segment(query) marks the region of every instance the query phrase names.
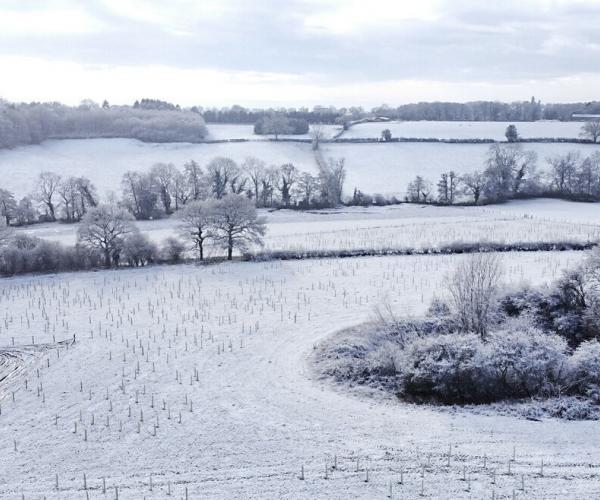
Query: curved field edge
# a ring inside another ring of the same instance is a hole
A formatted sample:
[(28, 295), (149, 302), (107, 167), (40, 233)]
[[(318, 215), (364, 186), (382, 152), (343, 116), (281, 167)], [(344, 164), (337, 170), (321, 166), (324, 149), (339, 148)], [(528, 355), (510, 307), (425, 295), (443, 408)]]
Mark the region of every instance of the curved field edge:
[[(337, 392), (350, 394), (354, 397), (366, 399), (386, 401), (396, 406), (399, 415), (408, 408), (416, 409), (423, 408), (439, 412), (459, 415), (507, 416), (536, 421), (547, 419), (600, 421), (600, 407), (576, 397), (529, 398), (510, 400), (481, 404), (448, 405), (432, 403), (416, 403), (405, 400), (400, 396), (396, 372), (393, 365), (394, 361), (386, 356), (386, 344), (391, 345), (394, 341), (393, 336), (383, 331), (382, 326), (375, 321), (370, 321), (345, 328), (335, 332), (314, 346), (312, 352), (307, 356), (313, 375), (318, 382)], [(585, 418), (580, 417), (581, 405), (585, 405)]]

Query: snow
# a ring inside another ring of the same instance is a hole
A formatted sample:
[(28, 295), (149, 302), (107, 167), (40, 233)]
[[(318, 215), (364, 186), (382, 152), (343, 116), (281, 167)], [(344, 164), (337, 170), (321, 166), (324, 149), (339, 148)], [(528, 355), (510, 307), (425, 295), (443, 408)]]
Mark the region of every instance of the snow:
[[(268, 140), (274, 137), (270, 135), (254, 135), (254, 124), (233, 124), (207, 123), (209, 134), (208, 140), (229, 140), (233, 139), (260, 140)], [(323, 131), (325, 138), (331, 138), (337, 133), (341, 131), (341, 126), (335, 125), (322, 125)], [(281, 138), (302, 139), (311, 139), (310, 133), (305, 134), (293, 135), (284, 134), (280, 135)]]
[[(527, 205), (518, 205), (513, 209), (510, 204), (498, 207), (442, 207), (405, 204), (385, 207), (353, 207), (305, 212), (288, 210), (269, 211), (259, 210), (267, 219), (267, 230), (264, 251), (292, 251), (299, 252), (371, 249), (369, 250), (430, 249), (459, 242), (466, 243), (491, 242), (504, 244), (515, 243), (556, 242), (567, 241), (586, 243), (600, 239), (600, 219), (580, 222), (555, 220), (549, 217), (524, 217), (529, 212), (535, 213), (534, 203)], [(78, 224), (45, 223), (17, 229), (28, 234), (69, 244), (75, 244)], [(150, 239), (158, 243), (170, 236), (177, 236), (177, 219), (172, 218), (150, 221), (138, 221), (137, 225)], [(208, 255), (221, 255), (223, 250), (208, 248)]]
[(146, 143), (130, 139), (84, 139), (82, 140), (58, 140), (46, 141), (39, 145), (22, 147), (0, 151), (0, 175), (2, 188), (13, 191), (20, 197), (33, 190), (36, 178), (39, 173), (46, 170), (54, 171), (62, 176), (87, 176), (92, 180), (101, 195), (111, 191), (120, 193), (122, 175), (129, 170), (149, 170), (152, 165), (158, 162), (172, 163), (179, 168), (183, 168), (184, 163), (193, 159), (203, 167), (213, 158), (219, 156), (227, 156), (240, 163), (248, 156), (254, 156), (262, 160), (268, 165), (279, 165), (292, 161), (299, 169), (314, 171), (316, 166), (310, 144), (261, 142), (201, 144), (181, 143)]
[(587, 224), (600, 225), (600, 203), (596, 202), (591, 203), (570, 201), (555, 199), (546, 199), (542, 198), (531, 200), (512, 200), (498, 207), (500, 211), (512, 215), (523, 216), (525, 215), (535, 217), (539, 219), (548, 219), (575, 224)]
[(481, 139), (506, 140), (505, 133), (507, 126), (511, 123), (515, 125), (520, 136), (524, 138), (579, 138), (582, 122), (539, 121), (533, 122), (471, 122), (449, 121), (392, 121), (394, 122), (367, 123), (355, 125), (343, 133), (342, 138), (380, 138), (382, 130), (389, 129), (392, 133), (392, 137), (420, 138), (459, 139)]
[[(514, 489), (520, 498), (593, 498), (600, 487), (594, 469), (600, 460), (600, 439), (595, 422), (536, 421), (446, 412), (385, 399), (362, 399), (318, 381), (308, 361), (314, 345), (339, 329), (368, 320), (374, 306), (388, 297), (402, 314), (421, 314), (433, 293), (443, 293), (442, 277), (465, 256), (417, 256), (286, 262), (220, 264), (213, 266), (169, 266), (123, 271), (20, 277), (0, 281), (0, 344), (20, 353), (37, 349), (38, 355), (18, 362), (25, 370), (18, 381), (0, 382), (0, 448), (0, 498), (82, 499), (84, 473), (90, 498), (115, 498), (115, 486), (123, 499), (164, 499), (170, 484), (173, 497), (183, 499), (186, 487), (191, 498), (383, 498), (392, 480), (395, 498), (416, 498), (422, 488), (429, 498), (491, 498), (493, 492), (509, 499)], [(504, 254), (506, 282), (544, 283), (557, 277), (562, 268), (582, 260), (583, 252)], [(71, 339), (76, 333), (76, 343), (57, 350), (54, 341)], [(337, 456), (337, 468), (324, 480), (325, 466)], [(102, 496), (102, 477), (109, 491)], [(297, 479), (304, 465), (305, 480)], [(525, 493), (518, 492), (523, 477)], [(461, 480), (464, 470), (471, 481)], [(397, 484), (403, 471), (404, 485)], [(447, 465), (449, 446), (453, 453)]]
[[(416, 175), (420, 175), (435, 184), (439, 179), (441, 173), (453, 170), (460, 175), (478, 170), (483, 172), (490, 144), (406, 143), (336, 143), (321, 145), (322, 154), (326, 158), (345, 158), (347, 171), (345, 190), (347, 194), (351, 194), (355, 186), (366, 193), (380, 193), (386, 195), (404, 195), (408, 183), (414, 179)], [(588, 156), (596, 151), (600, 151), (600, 145), (557, 143), (534, 143), (522, 145), (524, 149), (536, 152), (538, 157), (538, 169), (547, 170), (546, 158), (574, 151), (580, 151), (583, 156)]]
[[(171, 162), (180, 168), (192, 158), (204, 166), (215, 156), (227, 156), (240, 163), (248, 156), (255, 156), (269, 165), (279, 165), (290, 162), (301, 170), (316, 173), (317, 165), (310, 144), (289, 142), (257, 141), (237, 143), (198, 144), (182, 143), (154, 144), (127, 139), (84, 139), (74, 140), (47, 141), (41, 144), (0, 151), (0, 186), (22, 196), (32, 191), (38, 174), (46, 169), (64, 176), (88, 176), (95, 184), (102, 196), (111, 191), (120, 193), (122, 175), (129, 170), (147, 170), (156, 162)], [(347, 169), (345, 194), (350, 196), (356, 186), (364, 192), (403, 196), (407, 185), (418, 173), (435, 183), (442, 172), (453, 170), (460, 174), (483, 169), (489, 144), (452, 144), (420, 143), (332, 144), (321, 144), (321, 150), (325, 158), (345, 158)], [(585, 156), (600, 150), (600, 145), (546, 143), (523, 145), (538, 154), (538, 167), (545, 170), (547, 157), (577, 150)]]

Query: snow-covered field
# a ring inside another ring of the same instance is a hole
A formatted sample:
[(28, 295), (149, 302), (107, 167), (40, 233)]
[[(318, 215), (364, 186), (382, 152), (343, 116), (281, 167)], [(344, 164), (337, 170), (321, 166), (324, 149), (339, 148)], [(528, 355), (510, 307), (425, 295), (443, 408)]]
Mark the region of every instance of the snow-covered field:
[[(463, 256), (414, 256), (290, 262), (238, 263), (204, 267), (174, 266), (123, 271), (5, 279), (0, 282), (0, 345), (9, 347), (18, 376), (0, 381), (0, 498), (85, 499), (84, 483), (90, 498), (152, 499), (177, 498), (193, 498), (385, 498), (391, 482), (394, 498), (467, 498), (519, 498), (594, 498), (599, 490), (600, 436), (595, 422), (533, 421), (441, 411), (399, 403), (393, 400), (361, 399), (317, 381), (308, 362), (313, 345), (337, 330), (369, 319), (373, 307), (388, 297), (401, 314), (421, 314), (433, 293), (443, 294), (442, 278)], [(505, 280), (513, 284), (526, 280), (536, 285), (556, 278), (562, 268), (581, 260), (583, 252), (504, 254)], [(76, 343), (59, 347), (54, 343), (76, 335)]]
[[(233, 139), (260, 140), (267, 140), (273, 137), (269, 135), (254, 135), (254, 126), (251, 124), (232, 124), (208, 123), (207, 126), (209, 134), (208, 140), (229, 140)], [(324, 138), (331, 138), (337, 133), (341, 131), (341, 127), (336, 125), (322, 125)], [(310, 133), (299, 135), (288, 135), (284, 134), (280, 135), (281, 138), (302, 139), (311, 139)]]
[(516, 126), (520, 136), (524, 138), (579, 138), (582, 122), (541, 121), (533, 122), (486, 122), (422, 121), (393, 121), (387, 122), (364, 123), (353, 126), (343, 133), (342, 138), (380, 138), (382, 130), (389, 129), (393, 137), (416, 138), (463, 139), (483, 139), (506, 140), (505, 133), (507, 126), (512, 123)]
[[(503, 205), (498, 208), (476, 207), (444, 207), (409, 205), (363, 208), (355, 207), (307, 212), (284, 210), (271, 212), (260, 210), (261, 214), (267, 216), (267, 231), (264, 250), (302, 252), (370, 249), (374, 251), (408, 249), (433, 249), (460, 242), (465, 243), (492, 242), (498, 244), (572, 241), (580, 244), (600, 240), (600, 218), (578, 221), (557, 217), (561, 213), (569, 213), (559, 207), (570, 207), (569, 203), (558, 200), (530, 200), (525, 202)], [(48, 223), (17, 229), (28, 234), (69, 244), (75, 244), (78, 224)], [(177, 219), (172, 218), (153, 221), (141, 221), (137, 223), (140, 230), (157, 243), (170, 236), (177, 236)], [(580, 207), (579, 211), (585, 212), (588, 207), (600, 211), (600, 204), (584, 204), (570, 203)], [(221, 255), (223, 250), (208, 248), (207, 255)], [(557, 207), (552, 211), (551, 206)]]
[[(186, 161), (195, 160), (204, 166), (215, 156), (227, 156), (241, 163), (247, 156), (255, 156), (269, 165), (279, 165), (290, 162), (301, 170), (317, 173), (317, 165), (310, 144), (288, 142), (284, 143), (257, 141), (236, 143), (196, 144), (183, 143), (153, 144), (127, 139), (88, 139), (76, 140), (47, 141), (41, 144), (0, 151), (0, 187), (22, 196), (32, 191), (38, 174), (46, 169), (64, 176), (87, 176), (93, 181), (102, 195), (111, 191), (120, 193), (122, 175), (128, 170), (147, 170), (156, 162), (171, 162), (181, 169)], [(364, 192), (403, 196), (408, 183), (419, 173), (435, 183), (441, 173), (453, 170), (461, 174), (483, 169), (489, 144), (394, 143), (378, 144), (322, 144), (321, 148), (324, 158), (345, 158), (347, 168), (346, 195), (350, 195), (356, 186)], [(575, 150), (585, 156), (600, 150), (600, 145), (545, 143), (523, 145), (537, 153), (539, 168), (546, 169), (546, 158)]]
[[(490, 146), (486, 144), (405, 143), (393, 143), (339, 144), (324, 144), (320, 147), (325, 157), (345, 158), (347, 169), (346, 192), (351, 194), (355, 186), (364, 192), (403, 196), (407, 185), (417, 175), (421, 175), (433, 183), (437, 182), (441, 173), (453, 170), (460, 174), (484, 170), (487, 156)], [(548, 157), (564, 154), (570, 151), (580, 151), (584, 157), (600, 150), (600, 145), (553, 143), (534, 143), (522, 145), (526, 149), (536, 152), (538, 159), (538, 167), (543, 170), (548, 168), (546, 161)]]
[(195, 160), (204, 167), (212, 158), (219, 156), (229, 157), (240, 163), (248, 156), (254, 156), (262, 160), (268, 165), (279, 165), (290, 162), (302, 170), (315, 171), (316, 165), (310, 144), (261, 142), (201, 144), (181, 143), (156, 144), (127, 139), (86, 139), (84, 140), (65, 140), (47, 141), (41, 144), (0, 151), (0, 187), (10, 190), (22, 196), (33, 190), (36, 177), (41, 171), (48, 170), (53, 171), (63, 176), (88, 176), (97, 187), (100, 194), (105, 194), (110, 191), (120, 193), (122, 175), (129, 170), (147, 170), (154, 164), (158, 162), (172, 163), (181, 169), (188, 160)]

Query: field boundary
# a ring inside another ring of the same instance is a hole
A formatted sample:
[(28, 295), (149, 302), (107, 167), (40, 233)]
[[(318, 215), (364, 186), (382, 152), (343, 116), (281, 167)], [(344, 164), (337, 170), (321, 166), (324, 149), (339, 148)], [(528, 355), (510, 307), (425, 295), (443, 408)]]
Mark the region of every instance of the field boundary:
[(485, 243), (463, 243), (443, 245), (438, 247), (421, 248), (373, 249), (366, 248), (347, 250), (284, 251), (265, 251), (242, 254), (242, 260), (247, 261), (292, 260), (300, 260), (326, 258), (335, 258), (401, 256), (420, 255), (444, 255), (465, 254), (489, 252), (531, 252), (554, 251), (582, 251), (594, 248), (599, 244), (592, 242), (581, 243), (565, 241), (563, 242), (539, 242), (530, 243), (526, 242), (508, 243), (491, 242)]

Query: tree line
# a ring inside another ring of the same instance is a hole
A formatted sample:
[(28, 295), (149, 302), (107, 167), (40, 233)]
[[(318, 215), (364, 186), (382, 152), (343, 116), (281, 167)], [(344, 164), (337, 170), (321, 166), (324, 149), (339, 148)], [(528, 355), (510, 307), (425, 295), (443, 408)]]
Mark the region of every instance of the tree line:
[(248, 108), (238, 105), (222, 108), (194, 106), (192, 109), (202, 114), (208, 123), (236, 123), (253, 124), (270, 115), (280, 114), (290, 118), (301, 119), (311, 123), (340, 124), (371, 117), (384, 117), (394, 120), (416, 121), (420, 120), (443, 121), (507, 121), (516, 122), (542, 120), (550, 120), (571, 121), (573, 114), (600, 114), (600, 102), (543, 103), (533, 97), (529, 100), (517, 101), (508, 103), (495, 101), (475, 101), (463, 103), (453, 102), (423, 102), (391, 106), (384, 104), (368, 109), (359, 106), (351, 107), (317, 106), (310, 109), (306, 107), (270, 108), (266, 109)]
[[(219, 200), (230, 194), (243, 196), (250, 200), (255, 207), (274, 207), (306, 209), (335, 207), (342, 203), (342, 195), (346, 172), (344, 159), (331, 159), (321, 162), (317, 175), (301, 171), (291, 163), (275, 166), (269, 166), (258, 158), (248, 157), (240, 164), (228, 157), (215, 157), (204, 166), (193, 160), (186, 162), (181, 170), (171, 163), (156, 163), (147, 171), (126, 171), (122, 177), (120, 198), (111, 193), (108, 201), (126, 210), (137, 220), (146, 220), (168, 216), (181, 209), (191, 202), (213, 199)], [(33, 193), (18, 200), (12, 192), (0, 188), (0, 213), (7, 226), (18, 226), (41, 222), (78, 222), (86, 215), (87, 211), (100, 203), (96, 187), (87, 177), (62, 177), (54, 172), (44, 171), (37, 176)]]
[(0, 148), (10, 148), (21, 145), (38, 144), (48, 139), (121, 137), (138, 139), (149, 142), (199, 142), (208, 135), (202, 116), (193, 112), (168, 109), (155, 109), (147, 107), (111, 106), (105, 101), (102, 106), (90, 101), (83, 101), (79, 106), (73, 107), (54, 102), (50, 103), (27, 103), (15, 104), (0, 99)]
[(262, 238), (266, 232), (265, 217), (259, 217), (252, 201), (242, 195), (226, 194), (224, 198), (190, 202), (178, 216), (178, 230), (184, 241), (174, 237), (166, 238), (159, 246), (140, 231), (131, 214), (117, 204), (101, 204), (89, 209), (82, 218), (77, 233), (76, 245), (67, 245), (16, 232), (8, 227), (0, 227), (0, 274), (11, 275), (33, 272), (49, 272), (83, 270), (101, 267), (136, 267), (158, 262), (176, 262), (182, 259), (187, 250), (197, 250), (199, 259), (203, 261), (205, 244), (210, 241), (214, 247), (226, 249), (227, 259), (232, 261), (234, 250), (246, 251), (251, 245), (262, 245)]
[(468, 203), (473, 204), (502, 202), (512, 198), (550, 196), (573, 200), (588, 201), (600, 201), (600, 150), (586, 157), (576, 150), (560, 155), (545, 158), (547, 169), (538, 171), (538, 159), (535, 152), (524, 149), (521, 144), (494, 144), (489, 149), (483, 170), (462, 175), (452, 170), (442, 173), (435, 184), (421, 175), (417, 176), (407, 186), (405, 199), (410, 202), (449, 205), (457, 203)]

